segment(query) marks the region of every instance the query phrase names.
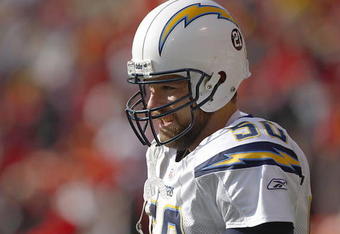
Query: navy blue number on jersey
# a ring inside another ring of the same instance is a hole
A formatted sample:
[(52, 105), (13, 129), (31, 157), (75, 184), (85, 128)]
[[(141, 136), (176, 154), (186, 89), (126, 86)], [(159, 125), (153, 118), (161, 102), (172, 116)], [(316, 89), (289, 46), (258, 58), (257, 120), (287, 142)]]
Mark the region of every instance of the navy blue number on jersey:
[(169, 229), (175, 229), (177, 234), (182, 234), (182, 232), (180, 226), (180, 222), (181, 220), (180, 215), (180, 211), (176, 208), (170, 207), (168, 205), (164, 211), (163, 223), (162, 230), (162, 234), (167, 234)]
[(267, 121), (263, 121), (261, 122), (265, 128), (268, 135), (272, 137), (277, 138), (286, 143), (287, 142), (287, 138), (282, 129), (279, 128), (275, 126), (272, 122)]
[[(255, 125), (249, 122), (245, 121), (244, 121), (231, 128), (237, 140), (243, 140), (255, 137), (259, 135), (259, 133)], [(241, 134), (240, 130), (244, 130)]]
[[(247, 121), (244, 121), (231, 128), (232, 131), (237, 140), (241, 141), (247, 139), (259, 136), (260, 134), (257, 128), (254, 124)], [(277, 138), (286, 143), (287, 142), (287, 138), (283, 130), (275, 126), (272, 122), (268, 121), (261, 121), (266, 131), (266, 134), (272, 137)]]
[[(170, 205), (166, 206), (165, 205), (163, 217), (162, 234), (167, 234), (169, 230), (173, 229), (174, 231), (175, 229), (177, 234), (182, 234), (181, 224), (181, 220), (179, 208), (172, 206), (168, 206)], [(151, 213), (151, 215), (155, 221), (156, 219), (156, 215), (157, 207), (153, 202), (150, 209)]]

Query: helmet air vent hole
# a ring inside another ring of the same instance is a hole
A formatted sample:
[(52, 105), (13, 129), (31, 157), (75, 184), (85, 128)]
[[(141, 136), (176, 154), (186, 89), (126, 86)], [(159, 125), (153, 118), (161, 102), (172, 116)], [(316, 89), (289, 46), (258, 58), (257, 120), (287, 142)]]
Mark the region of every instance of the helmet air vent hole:
[(218, 74), (220, 75), (219, 83), (221, 84), (224, 83), (227, 77), (226, 73), (224, 71), (220, 71)]

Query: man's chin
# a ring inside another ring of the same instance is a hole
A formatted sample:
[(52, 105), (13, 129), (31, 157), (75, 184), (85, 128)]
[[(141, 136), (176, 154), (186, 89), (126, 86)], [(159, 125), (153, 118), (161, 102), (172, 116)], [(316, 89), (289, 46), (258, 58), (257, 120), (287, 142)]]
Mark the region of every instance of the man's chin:
[[(183, 150), (189, 147), (191, 143), (192, 142), (188, 142), (188, 140), (186, 136), (188, 134), (185, 134), (185, 135), (181, 137), (176, 140), (170, 142), (164, 145), (170, 148), (173, 148), (179, 150)], [(160, 132), (159, 136), (159, 140), (162, 142), (165, 142), (173, 138), (179, 134), (167, 134)]]
[(182, 143), (178, 140), (177, 140), (170, 142), (164, 145), (168, 147), (168, 148), (172, 148), (178, 150), (183, 150), (187, 148), (185, 147), (184, 147)]
[[(166, 144), (165, 145), (170, 148), (173, 148), (179, 150), (184, 150), (189, 148), (196, 140), (199, 135), (206, 125), (211, 115), (202, 111), (201, 110), (199, 115), (197, 115), (196, 121), (190, 130), (176, 140), (170, 142)], [(159, 134), (159, 138), (161, 142), (165, 142), (182, 133), (188, 128), (189, 124), (187, 124), (187, 126), (182, 125), (175, 128), (174, 127), (170, 128), (166, 128), (160, 129)]]
[[(171, 139), (176, 136), (178, 135), (169, 134), (165, 134), (167, 133), (160, 132), (159, 134), (159, 138), (160, 142), (165, 142)], [(173, 148), (178, 149), (178, 148), (180, 144), (181, 138), (177, 139), (179, 140), (172, 141), (164, 145), (170, 148)]]
[[(175, 136), (171, 135), (165, 134), (161, 132), (159, 134), (159, 138), (160, 142), (165, 142), (173, 138)], [(173, 143), (171, 142), (165, 145), (168, 146), (169, 146), (169, 144)]]

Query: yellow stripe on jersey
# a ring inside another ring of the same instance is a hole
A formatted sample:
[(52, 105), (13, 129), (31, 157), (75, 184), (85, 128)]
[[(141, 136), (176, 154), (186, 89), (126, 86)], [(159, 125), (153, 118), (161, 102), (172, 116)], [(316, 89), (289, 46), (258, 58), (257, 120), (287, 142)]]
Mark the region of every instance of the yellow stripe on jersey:
[(283, 152), (279, 151), (278, 152), (278, 153), (258, 151), (259, 152), (251, 152), (232, 154), (226, 155), (224, 156), (229, 157), (229, 158), (221, 162), (216, 163), (211, 166), (231, 165), (237, 163), (241, 163), (245, 160), (247, 160), (251, 159), (256, 160), (271, 159), (278, 163), (278, 164), (288, 166), (300, 166), (300, 162), (287, 154)]
[(296, 174), (302, 178), (303, 177), (301, 167), (299, 160), (297, 156), (293, 150), (278, 144), (270, 142), (254, 142), (240, 145), (226, 150), (219, 153), (200, 165), (195, 168), (195, 177), (198, 177), (207, 174), (221, 171), (255, 167), (266, 165), (278, 166), (279, 167), (286, 172)]

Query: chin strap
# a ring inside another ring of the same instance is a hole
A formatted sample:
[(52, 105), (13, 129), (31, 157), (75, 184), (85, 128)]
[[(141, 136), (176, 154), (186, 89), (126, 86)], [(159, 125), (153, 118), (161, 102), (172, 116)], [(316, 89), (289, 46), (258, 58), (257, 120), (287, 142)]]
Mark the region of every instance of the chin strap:
[[(144, 186), (143, 197), (144, 201), (141, 213), (139, 219), (136, 224), (136, 229), (139, 234), (144, 234), (142, 230), (142, 222), (147, 202), (151, 200), (154, 196), (157, 196), (156, 201), (160, 195), (164, 200), (166, 197), (166, 187), (162, 180), (158, 177), (157, 178), (156, 167), (158, 157), (162, 152), (158, 151), (164, 149), (160, 147), (157, 147), (158, 152), (157, 150), (152, 156), (151, 154), (148, 160), (148, 164), (149, 170), (148, 168), (149, 177), (145, 182)], [(151, 234), (152, 233), (151, 228), (152, 230), (152, 222), (149, 222), (149, 233)], [(148, 207), (146, 213), (148, 213)]]
[(142, 230), (142, 221), (144, 213), (145, 208), (147, 201), (144, 201), (143, 204), (142, 210), (139, 218), (136, 224), (136, 229), (139, 234), (144, 234)]

